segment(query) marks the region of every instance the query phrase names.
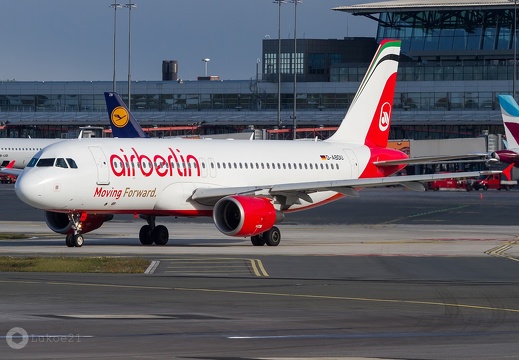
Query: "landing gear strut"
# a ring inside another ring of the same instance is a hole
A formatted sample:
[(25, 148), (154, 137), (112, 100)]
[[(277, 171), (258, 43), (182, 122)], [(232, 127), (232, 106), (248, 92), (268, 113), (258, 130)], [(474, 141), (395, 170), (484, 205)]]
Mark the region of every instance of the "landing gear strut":
[(65, 242), (66, 242), (67, 247), (82, 247), (84, 243), (84, 238), (81, 232), (81, 218), (82, 214), (78, 213), (68, 213), (68, 217), (72, 224), (73, 233), (67, 234)]
[(275, 246), (279, 245), (281, 238), (280, 230), (275, 226), (271, 228), (271, 229), (267, 231), (251, 237), (251, 241), (254, 246), (262, 246), (266, 244), (269, 246)]
[(139, 234), (139, 239), (142, 245), (150, 245), (154, 243), (157, 245), (166, 245), (168, 241), (169, 237), (169, 233), (167, 228), (163, 225), (155, 225), (155, 216), (142, 216), (141, 214), (141, 218), (145, 219), (148, 224), (141, 227)]

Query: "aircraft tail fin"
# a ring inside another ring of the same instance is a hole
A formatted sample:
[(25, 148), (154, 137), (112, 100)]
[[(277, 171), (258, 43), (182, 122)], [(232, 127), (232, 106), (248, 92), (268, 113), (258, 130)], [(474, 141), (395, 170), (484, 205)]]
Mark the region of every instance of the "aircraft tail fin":
[(341, 124), (336, 132), (326, 141), (363, 144), (373, 147), (380, 147), (384, 148), (387, 146), (396, 81), (401, 42), (400, 40), (383, 40), (380, 45)]
[(105, 92), (104, 94), (113, 137), (124, 138), (129, 138), (148, 137), (131, 113), (118, 94), (114, 92)]
[(503, 121), (508, 148), (519, 148), (519, 107), (517, 103), (513, 97), (509, 95), (499, 95), (498, 98), (500, 104)]

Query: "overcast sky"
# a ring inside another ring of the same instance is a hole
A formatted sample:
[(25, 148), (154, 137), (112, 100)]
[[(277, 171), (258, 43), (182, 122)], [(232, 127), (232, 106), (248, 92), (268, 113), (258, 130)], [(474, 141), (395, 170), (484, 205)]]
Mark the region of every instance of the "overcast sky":
[[(255, 76), (256, 62), (261, 56), (261, 41), (266, 36), (276, 40), (278, 29), (278, 5), (271, 0), (133, 0), (137, 7), (131, 11), (131, 80), (161, 80), (161, 66), (163, 60), (177, 60), (179, 64), (179, 77), (186, 80), (193, 80), (204, 73), (203, 58), (210, 58), (207, 71), (211, 75), (218, 75), (223, 79), (244, 80)], [(109, 6), (114, 0), (0, 0), (0, 30), (1, 38), (0, 63), (0, 80), (37, 81), (87, 81), (112, 80), (113, 64), (114, 11)], [(332, 39), (341, 39), (347, 36), (376, 36), (376, 26), (374, 21), (330, 9), (337, 6), (369, 2), (352, 0), (303, 0), (297, 7), (297, 38)], [(128, 8), (117, 10), (117, 80), (126, 82), (128, 71)], [(294, 3), (288, 3), (281, 6), (281, 38), (293, 38), (294, 26)]]

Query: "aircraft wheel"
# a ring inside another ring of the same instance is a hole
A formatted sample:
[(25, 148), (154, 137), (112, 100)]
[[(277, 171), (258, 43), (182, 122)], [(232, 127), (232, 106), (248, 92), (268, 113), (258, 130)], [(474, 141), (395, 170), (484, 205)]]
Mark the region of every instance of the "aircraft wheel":
[(142, 245), (151, 245), (153, 242), (152, 234), (152, 230), (150, 225), (145, 225), (141, 227), (139, 234), (139, 239)]
[(251, 236), (251, 243), (255, 246), (261, 246), (265, 245), (266, 242), (264, 238), (263, 234), (258, 234), (260, 235)]
[(262, 234), (265, 240), (265, 241), (268, 246), (275, 246), (279, 245), (281, 238), (280, 230), (276, 227), (274, 226), (269, 230)]
[(72, 247), (76, 246), (74, 244), (74, 238), (73, 240), (74, 235), (72, 234), (67, 234), (66, 236), (66, 240), (65, 240), (67, 247)]
[(77, 247), (82, 247), (84, 243), (84, 237), (80, 234), (76, 234), (78, 235), (74, 235), (73, 238), (74, 246)]
[(169, 234), (168, 230), (165, 226), (161, 225), (157, 225), (151, 234), (151, 237), (156, 245), (166, 245), (169, 239)]

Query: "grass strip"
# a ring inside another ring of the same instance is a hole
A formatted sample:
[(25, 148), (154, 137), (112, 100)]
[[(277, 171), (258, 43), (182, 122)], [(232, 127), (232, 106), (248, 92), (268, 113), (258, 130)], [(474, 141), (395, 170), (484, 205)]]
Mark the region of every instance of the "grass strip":
[(25, 234), (21, 233), (0, 233), (0, 240), (20, 239), (25, 239), (29, 238), (29, 236)]
[(0, 272), (51, 272), (74, 273), (144, 273), (151, 261), (143, 258), (121, 257), (18, 257), (2, 256), (0, 259)]

